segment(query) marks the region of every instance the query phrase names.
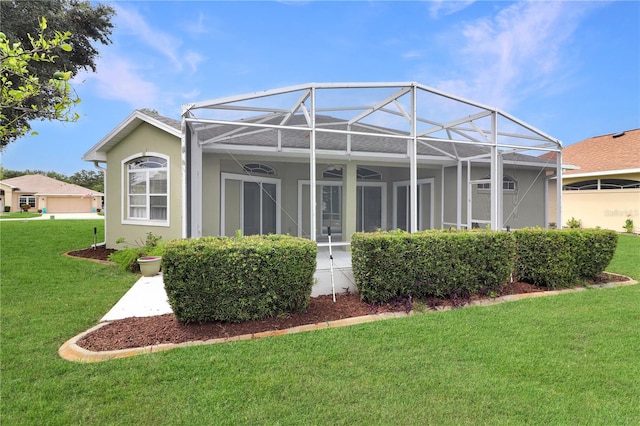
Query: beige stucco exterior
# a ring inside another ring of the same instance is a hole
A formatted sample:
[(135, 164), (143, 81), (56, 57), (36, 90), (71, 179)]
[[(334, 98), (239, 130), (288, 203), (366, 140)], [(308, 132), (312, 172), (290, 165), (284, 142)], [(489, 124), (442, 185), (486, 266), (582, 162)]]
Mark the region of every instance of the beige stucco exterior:
[[(608, 189), (604, 190), (563, 190), (562, 210), (563, 224), (566, 228), (566, 222), (572, 218), (579, 220), (583, 228), (593, 228), (598, 227), (623, 232), (625, 231), (623, 227), (627, 218), (633, 220), (636, 233), (640, 228), (640, 189)], [(569, 175), (563, 179), (563, 185), (586, 180), (592, 180), (602, 178), (613, 179), (624, 179), (640, 181), (640, 172), (634, 173), (581, 176), (577, 177)], [(549, 188), (549, 218), (556, 211), (555, 194), (555, 180), (551, 180)]]
[[(123, 244), (116, 244), (117, 239), (124, 238), (129, 246), (144, 243), (148, 231), (160, 236), (165, 240), (181, 237), (181, 198), (182, 194), (181, 181), (180, 139), (144, 122), (134, 130), (119, 143), (107, 152), (105, 219), (107, 248), (122, 248)], [(140, 221), (136, 224), (126, 220), (124, 205), (126, 194), (126, 170), (125, 163), (138, 157), (159, 155), (168, 158), (169, 182), (168, 221), (160, 223), (154, 223), (150, 221)]]
[(32, 206), (28, 211), (33, 212), (40, 211), (44, 213), (94, 213), (98, 211), (102, 208), (102, 194), (99, 195), (93, 191), (87, 190), (86, 194), (49, 194), (31, 190), (22, 190), (0, 182), (0, 188), (4, 193), (0, 193), (0, 211), (4, 212), (5, 206), (10, 207), (10, 212), (19, 212), (22, 210), (20, 206), (20, 197), (28, 196), (33, 198), (36, 206)]
[[(180, 122), (135, 111), (82, 158), (100, 165), (106, 164), (105, 181), (105, 223), (106, 245), (110, 248), (125, 247), (117, 240), (124, 239), (129, 246), (144, 243), (147, 233), (151, 232), (167, 240), (192, 235), (215, 236), (234, 236), (238, 231), (247, 234), (246, 220), (263, 225), (263, 217), (275, 214), (275, 220), (269, 221), (268, 226), (275, 226), (278, 233), (317, 239), (318, 243), (328, 242), (327, 225), (332, 227), (333, 242), (349, 242), (352, 234), (358, 230), (372, 231), (376, 229), (410, 229), (411, 170), (408, 158), (386, 158), (384, 154), (365, 159), (336, 155), (315, 160), (316, 202), (316, 229), (312, 230), (310, 161), (308, 156), (275, 153), (212, 151), (200, 152), (201, 164), (195, 175), (183, 163), (183, 158), (189, 155), (182, 152)], [(484, 227), (491, 223), (490, 190), (467, 184), (468, 167), (471, 163), (471, 180), (485, 179), (491, 174), (487, 158), (476, 162), (466, 161), (454, 166), (422, 161), (417, 163), (416, 190), (418, 199), (417, 230), (450, 228), (458, 223), (463, 227)], [(156, 156), (168, 159), (168, 220), (140, 220), (127, 217), (127, 163), (143, 156)], [(505, 160), (503, 173), (516, 183), (516, 189), (502, 191), (503, 210), (501, 214), (503, 227), (545, 226), (545, 164), (514, 165)], [(339, 212), (331, 210), (331, 220), (323, 216), (323, 187), (328, 188), (333, 196), (339, 196)], [(273, 192), (273, 198), (260, 198), (259, 203), (267, 202), (272, 210), (258, 210), (255, 199), (250, 195), (264, 197), (264, 187)], [(199, 175), (203, 178), (200, 185), (184, 183), (185, 176)], [(375, 173), (375, 179), (357, 178), (361, 167)], [(247, 164), (258, 164), (269, 173), (247, 172)], [(195, 221), (201, 219), (196, 228), (188, 220)], [(186, 186), (190, 193), (182, 194)], [(469, 206), (473, 214), (468, 216)]]

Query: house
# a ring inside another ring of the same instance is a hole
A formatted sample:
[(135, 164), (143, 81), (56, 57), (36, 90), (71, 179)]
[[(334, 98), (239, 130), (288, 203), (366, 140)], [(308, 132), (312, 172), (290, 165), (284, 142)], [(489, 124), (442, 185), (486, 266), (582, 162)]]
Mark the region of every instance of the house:
[(181, 121), (136, 110), (82, 157), (106, 170), (106, 246), (117, 247), (118, 237), (142, 241), (148, 232), (168, 238), (248, 234), (285, 233), (315, 240), (320, 248), (327, 247), (330, 232), (334, 246), (348, 246), (352, 232), (382, 229), (402, 229), (412, 232), (427, 229), (487, 227), (499, 229), (547, 225), (547, 172), (559, 170), (560, 163), (534, 154), (560, 151), (562, 143), (507, 113), (415, 83), (314, 83), (184, 105)]
[[(566, 220), (572, 218), (579, 219), (583, 227), (590, 228), (599, 227), (622, 232), (627, 217), (634, 221), (636, 230), (640, 229), (640, 128), (601, 136), (592, 137), (565, 147), (562, 153), (563, 162), (575, 165), (575, 169), (565, 171), (563, 175), (562, 216)], [(554, 201), (549, 204), (551, 213), (556, 209)], [(556, 185), (552, 183), (549, 194), (555, 193)]]
[(7, 206), (11, 212), (22, 211), (21, 206), (27, 204), (31, 206), (29, 210), (34, 211), (40, 210), (44, 213), (84, 213), (95, 212), (102, 207), (103, 194), (77, 185), (64, 182), (43, 175), (36, 174), (32, 175), (25, 175), (0, 181), (0, 208), (3, 212)]

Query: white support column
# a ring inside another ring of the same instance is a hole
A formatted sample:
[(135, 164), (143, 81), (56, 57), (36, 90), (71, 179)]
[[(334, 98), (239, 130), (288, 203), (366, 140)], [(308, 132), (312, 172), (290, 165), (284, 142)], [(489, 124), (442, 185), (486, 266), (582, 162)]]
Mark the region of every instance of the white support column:
[(188, 230), (188, 223), (187, 216), (188, 212), (187, 205), (188, 201), (187, 192), (188, 187), (187, 182), (188, 168), (187, 151), (187, 134), (188, 128), (186, 121), (186, 112), (183, 112), (181, 124), (181, 184), (182, 182), (181, 189), (181, 226), (181, 234), (183, 238), (189, 237)]
[(457, 176), (457, 180), (456, 185), (457, 185), (456, 208), (456, 229), (462, 229), (462, 161), (458, 160), (456, 168)]
[(491, 230), (500, 230), (499, 215), (498, 213), (500, 208), (499, 203), (499, 188), (501, 188), (501, 182), (498, 181), (499, 170), (499, 154), (497, 144), (497, 112), (493, 111), (491, 118), (492, 136), (491, 157), (491, 170), (490, 174), (491, 182), (490, 200), (491, 210)]
[(503, 169), (503, 155), (498, 150), (497, 167), (497, 176), (496, 178), (498, 183), (497, 190), (497, 219), (498, 227), (492, 229), (498, 230), (502, 230), (503, 226), (504, 226), (503, 219), (504, 214), (503, 197), (504, 192), (503, 183), (504, 170)]
[(444, 229), (445, 225), (444, 224), (445, 197), (444, 199), (445, 189), (445, 167), (443, 164), (441, 167), (441, 174), (440, 197), (440, 229)]
[(471, 164), (470, 160), (467, 160), (466, 184), (467, 192), (467, 213), (466, 215), (467, 229), (472, 229), (473, 212), (472, 199), (472, 186), (470, 181), (471, 177)]
[(317, 241), (317, 223), (316, 200), (316, 91), (315, 87), (312, 87), (310, 99), (311, 105), (311, 123), (310, 146), (310, 224), (310, 235), (312, 241)]
[(560, 230), (563, 226), (562, 211), (563, 174), (562, 165), (562, 151), (558, 150), (556, 158), (556, 177), (557, 175), (556, 185), (557, 185), (556, 189), (557, 195), (556, 193), (557, 201), (556, 199), (557, 211), (557, 218), (556, 227)]
[(411, 220), (410, 232), (413, 233), (417, 232), (418, 228), (418, 200), (417, 177), (417, 109), (416, 86), (412, 84), (411, 111), (411, 146), (409, 154), (410, 156), (410, 222)]
[(202, 154), (202, 148), (198, 142), (196, 133), (192, 133), (191, 140), (191, 186), (190, 190), (191, 196), (191, 229), (190, 234), (192, 238), (202, 237), (202, 217), (203, 191)]
[(343, 214), (342, 221), (342, 242), (349, 242), (351, 239), (351, 235), (356, 232), (357, 222), (357, 165), (350, 161), (346, 163), (343, 169), (343, 192), (342, 196), (343, 204), (342, 210)]

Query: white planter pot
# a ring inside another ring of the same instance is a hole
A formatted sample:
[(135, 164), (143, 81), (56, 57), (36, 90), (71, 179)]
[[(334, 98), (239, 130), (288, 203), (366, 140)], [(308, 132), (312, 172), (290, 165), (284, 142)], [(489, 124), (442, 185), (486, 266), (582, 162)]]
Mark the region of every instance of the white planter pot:
[(146, 257), (139, 258), (138, 261), (142, 275), (146, 277), (156, 276), (160, 271), (162, 256), (144, 256)]

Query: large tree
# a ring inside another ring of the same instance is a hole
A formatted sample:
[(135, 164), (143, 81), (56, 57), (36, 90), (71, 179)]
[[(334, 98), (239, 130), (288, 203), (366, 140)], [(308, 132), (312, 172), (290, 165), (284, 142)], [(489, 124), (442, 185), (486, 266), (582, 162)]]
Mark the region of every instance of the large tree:
[[(115, 13), (113, 7), (103, 4), (93, 4), (85, 0), (53, 0), (43, 1), (1, 0), (0, 5), (0, 18), (1, 28), (6, 38), (12, 42), (20, 42), (23, 49), (28, 50), (32, 48), (32, 39), (41, 33), (41, 19), (46, 17), (47, 29), (41, 34), (45, 40), (51, 40), (59, 33), (70, 34), (69, 39), (64, 41), (70, 45), (71, 49), (58, 49), (55, 53), (55, 60), (32, 60), (26, 65), (29, 75), (37, 78), (41, 82), (48, 82), (58, 72), (65, 72), (64, 76), (74, 75), (81, 70), (96, 71), (95, 61), (99, 53), (95, 44), (111, 44), (110, 37), (113, 26), (111, 19)], [(32, 106), (31, 111), (9, 109), (3, 112), (3, 121), (14, 123), (16, 127), (30, 129), (29, 122), (36, 119), (60, 119), (46, 112), (54, 110), (58, 100), (46, 88), (28, 99), (25, 104)], [(13, 141), (16, 137), (1, 141), (0, 148)], [(15, 77), (15, 88), (21, 84), (20, 77)]]

